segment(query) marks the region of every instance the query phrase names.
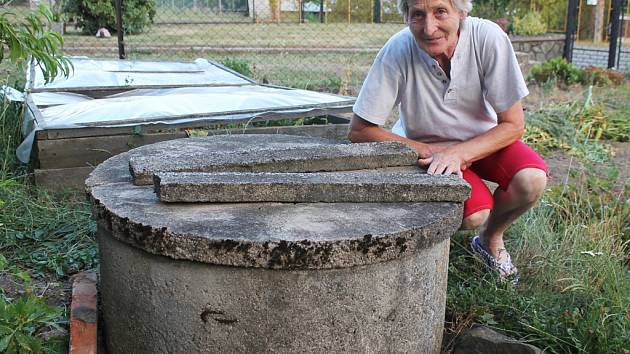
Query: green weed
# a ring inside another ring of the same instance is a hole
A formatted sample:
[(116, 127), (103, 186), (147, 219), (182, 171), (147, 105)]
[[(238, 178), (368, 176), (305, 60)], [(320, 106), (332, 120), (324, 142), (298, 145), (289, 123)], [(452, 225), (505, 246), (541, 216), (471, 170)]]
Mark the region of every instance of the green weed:
[(248, 77), (252, 77), (252, 72), (251, 68), (250, 63), (246, 61), (241, 59), (230, 58), (226, 58), (221, 60), (221, 64), (243, 75)]
[(546, 105), (536, 111), (527, 113), (526, 141), (542, 152), (560, 148), (575, 156), (586, 167), (575, 183), (558, 186), (548, 189), (540, 204), (519, 219), (510, 229), (506, 238), (507, 244), (521, 272), (521, 283), (517, 286), (500, 282), (494, 274), (484, 273), (483, 266), (469, 251), (467, 234), (460, 234), (453, 237), (450, 258), (447, 308), (454, 329), (468, 326), (473, 322), (481, 323), (553, 353), (630, 353), (626, 341), (630, 334), (630, 275), (628, 258), (630, 239), (630, 186), (613, 189), (613, 182), (620, 173), (610, 160), (610, 151), (602, 139), (623, 140), (626, 134), (629, 105), (627, 101), (628, 83), (614, 89), (606, 88), (587, 90), (585, 98), (564, 104)]
[[(585, 99), (548, 106), (544, 106), (537, 110), (526, 112), (527, 129), (523, 140), (543, 154), (555, 149), (562, 149), (577, 157), (596, 162), (607, 162), (610, 158), (610, 146), (604, 141), (630, 141), (630, 104), (626, 103), (627, 99), (620, 99), (622, 102), (599, 99), (600, 93), (594, 94), (593, 89), (604, 90), (600, 88), (589, 87), (585, 92)], [(625, 84), (615, 91), (628, 92), (629, 84)]]
[(539, 83), (544, 83), (552, 80), (565, 85), (568, 86), (579, 83), (582, 76), (582, 70), (562, 58), (555, 58), (545, 61), (544, 63), (533, 65), (530, 72), (530, 79), (532, 79)]
[[(33, 282), (45, 274), (52, 274), (60, 279), (96, 265), (96, 248), (94, 240), (95, 224), (90, 218), (89, 208), (86, 202), (71, 195), (51, 195), (32, 186), (29, 181), (27, 166), (20, 165), (15, 156), (15, 150), (20, 141), (20, 128), (23, 106), (0, 99), (0, 202), (0, 280), (5, 284), (18, 290), (8, 294), (4, 288), (0, 291), (0, 353), (67, 353), (67, 334), (61, 327), (65, 325), (67, 313), (63, 307), (48, 306), (44, 300), (31, 292)], [(16, 88), (22, 85), (14, 84)]]
[(44, 351), (48, 353), (60, 353), (66, 351), (67, 343), (66, 337), (54, 336), (45, 341), (47, 348), (43, 348), (45, 332), (56, 331), (59, 333), (65, 333), (60, 325), (63, 321), (61, 310), (48, 305), (40, 298), (32, 294), (27, 294), (12, 302), (7, 302), (0, 296), (0, 352), (5, 353), (40, 353)]
[(610, 193), (606, 181), (591, 177), (581, 186), (556, 187), (548, 191), (540, 205), (521, 218), (510, 230), (508, 247), (512, 250), (522, 275), (519, 286), (498, 282), (493, 274), (484, 274), (482, 265), (476, 261), (468, 250), (467, 239), (454, 238), (449, 271), (448, 308), (462, 318), (468, 318), (502, 331), (555, 353), (575, 352), (580, 353), (628, 353), (626, 340), (630, 334), (630, 278), (624, 258), (628, 251), (628, 236), (630, 232), (630, 207), (628, 190), (619, 194)]

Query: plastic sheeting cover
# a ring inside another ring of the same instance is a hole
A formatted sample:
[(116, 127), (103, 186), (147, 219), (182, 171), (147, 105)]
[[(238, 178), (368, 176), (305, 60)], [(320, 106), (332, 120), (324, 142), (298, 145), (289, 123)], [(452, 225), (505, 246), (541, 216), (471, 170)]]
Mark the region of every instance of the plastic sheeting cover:
[(138, 120), (149, 123), (174, 120), (180, 117), (209, 115), (213, 116), (225, 112), (221, 119), (230, 119), (230, 112), (248, 110), (266, 110), (271, 111), (287, 109), (298, 106), (302, 108), (307, 105), (317, 106), (322, 104), (352, 102), (352, 98), (302, 90), (298, 90), (259, 86), (243, 86), (239, 87), (199, 87), (164, 89), (151, 89), (135, 90), (99, 99), (50, 107), (41, 110), (43, 121), (36, 122), (42, 129), (63, 128), (70, 128), (84, 126), (121, 126), (138, 124)]
[[(234, 73), (205, 59), (198, 59), (191, 63), (122, 61), (116, 60), (93, 60), (85, 58), (73, 58), (74, 71), (69, 78), (58, 77), (51, 83), (44, 85), (42, 75), (36, 71), (32, 87), (42, 91), (30, 94), (41, 115), (26, 109), (23, 125), (24, 140), (17, 151), (18, 158), (25, 163), (29, 160), (36, 130), (75, 128), (90, 126), (94, 127), (133, 126), (143, 124), (178, 124), (210, 119), (219, 120), (245, 120), (270, 113), (280, 116), (286, 113), (307, 112), (325, 107), (350, 108), (355, 98), (310, 91), (257, 85), (254, 81)], [(61, 89), (82, 88), (87, 89), (99, 87), (118, 87), (131, 89), (125, 92), (97, 99), (69, 92), (44, 92), (48, 88)], [(143, 89), (133, 90), (134, 86), (202, 86), (194, 87)]]
[(93, 98), (85, 95), (73, 93), (61, 92), (58, 93), (54, 92), (42, 92), (38, 93), (34, 93), (30, 94), (33, 101), (38, 107), (43, 106), (47, 106), (60, 105), (81, 102), (92, 100)]
[(177, 84), (181, 86), (192, 85), (235, 85), (252, 83), (252, 81), (231, 72), (205, 59), (200, 58), (191, 63), (126, 61), (118, 60), (96, 60), (84, 58), (71, 58), (74, 69), (69, 77), (57, 76), (53, 82), (44, 85), (44, 79), (40, 68), (36, 66), (33, 81), (33, 89), (62, 88), (66, 89), (75, 88), (102, 87), (123, 87), (169, 85)]

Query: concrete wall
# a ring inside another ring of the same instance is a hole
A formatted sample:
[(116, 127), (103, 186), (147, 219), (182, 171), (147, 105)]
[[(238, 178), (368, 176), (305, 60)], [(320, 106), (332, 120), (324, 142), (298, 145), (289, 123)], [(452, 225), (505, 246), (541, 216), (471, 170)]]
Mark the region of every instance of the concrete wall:
[(238, 267), (216, 266), (153, 255), (114, 239), (99, 226), (98, 237), (101, 252), (100, 284), (108, 354), (127, 353), (147, 354), (172, 353), (419, 353), (436, 354), (440, 352), (446, 296), (449, 238), (413, 255), (371, 265), (329, 270), (291, 271)]
[[(589, 65), (606, 68), (608, 64), (608, 48), (584, 46), (574, 46), (573, 53), (573, 64), (574, 64), (580, 67), (584, 67)], [(618, 69), (622, 71), (626, 71), (630, 70), (630, 48), (621, 48), (618, 66)]]

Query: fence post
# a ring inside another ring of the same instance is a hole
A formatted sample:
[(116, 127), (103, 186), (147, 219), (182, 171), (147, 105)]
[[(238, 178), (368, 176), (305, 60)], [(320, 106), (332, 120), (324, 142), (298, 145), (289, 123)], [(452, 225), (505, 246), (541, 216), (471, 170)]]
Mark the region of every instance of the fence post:
[(611, 30), (609, 40), (608, 68), (612, 68), (616, 66), (617, 47), (620, 31), (620, 19), (621, 7), (623, 3), (623, 0), (612, 0), (612, 9), (610, 18), (611, 26)]
[(625, 35), (625, 31), (624, 27), (625, 23), (625, 15), (627, 7), (627, 0), (622, 0), (621, 11), (620, 27), (619, 32), (620, 33), (619, 38), (619, 49), (617, 52), (617, 61), (616, 61), (618, 68), (621, 68), (622, 63), (621, 62), (621, 55), (623, 48), (623, 39)]
[(576, 14), (578, 6), (578, 0), (569, 0), (567, 12), (567, 23), (565, 33), (565, 41), (563, 57), (569, 62), (572, 62), (572, 54), (573, 50), (574, 38), (576, 30)]
[(324, 23), (324, 0), (320, 0), (319, 17), (320, 23)]
[(353, 0), (348, 0), (348, 6), (347, 21), (349, 25), (351, 22), (351, 1)]
[(124, 44), (123, 22), (122, 13), (123, 0), (116, 0), (115, 4), (116, 6), (116, 17), (117, 37), (118, 45), (119, 59), (126, 59)]
[(374, 0), (373, 9), (373, 23), (381, 23), (381, 0)]

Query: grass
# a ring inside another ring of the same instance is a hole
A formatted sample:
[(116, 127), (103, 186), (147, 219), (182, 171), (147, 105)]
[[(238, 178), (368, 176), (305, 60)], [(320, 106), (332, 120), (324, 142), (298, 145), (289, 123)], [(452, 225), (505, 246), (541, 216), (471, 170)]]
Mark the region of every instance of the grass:
[[(624, 140), (629, 118), (627, 100), (617, 101), (618, 96), (627, 96), (630, 85), (627, 83), (615, 89), (599, 88), (592, 97), (605, 108), (597, 111), (602, 116), (597, 120), (593, 119), (592, 106), (584, 105), (584, 98), (561, 105), (548, 105), (535, 112), (528, 113), (528, 140), (540, 150), (563, 149), (585, 164), (586, 170), (576, 184), (566, 184), (549, 188), (539, 205), (518, 220), (508, 231), (507, 244), (520, 268), (522, 282), (517, 286), (498, 282), (494, 275), (482, 273), (482, 264), (472, 256), (468, 246), (469, 234), (458, 234), (452, 240), (449, 273), (448, 300), (447, 304), (451, 331), (458, 332), (476, 321), (554, 353), (630, 353), (626, 343), (630, 333), (630, 277), (628, 255), (630, 236), (630, 186), (623, 184), (620, 189), (613, 188), (612, 181), (619, 173), (608, 157), (604, 142), (597, 140), (593, 134), (594, 121), (599, 122), (603, 120), (608, 128), (599, 138), (606, 136), (614, 140)], [(626, 117), (624, 122), (610, 124), (610, 117), (620, 115)]]
[[(145, 34), (125, 36), (125, 51), (128, 59), (180, 60), (204, 57), (222, 61), (228, 58), (246, 61), (250, 64), (254, 79), (298, 88), (321, 89), (335, 82), (348, 82), (342, 87), (349, 87), (351, 92), (357, 91), (379, 49), (391, 35), (403, 28), (402, 24), (271, 24), (237, 24), (169, 25), (157, 25)], [(98, 39), (71, 31), (64, 36), (64, 51), (69, 54), (91, 55), (97, 57), (117, 57), (117, 38)]]
[[(0, 98), (0, 155), (0, 272), (0, 353), (20, 353), (41, 352), (50, 353), (67, 351), (67, 310), (63, 303), (48, 304), (43, 291), (38, 294), (33, 291), (39, 283), (47, 283), (51, 279), (61, 282), (67, 281), (68, 277), (77, 272), (94, 267), (96, 263), (96, 246), (94, 240), (95, 224), (90, 218), (89, 206), (82, 198), (71, 194), (49, 194), (32, 186), (26, 168), (18, 163), (15, 157), (15, 149), (19, 143), (22, 108), (21, 104), (9, 103)], [(13, 87), (22, 87), (22, 83), (14, 83)]]
[(630, 206), (627, 201), (628, 193), (612, 193), (601, 187), (596, 180), (591, 179), (584, 186), (554, 187), (548, 191), (539, 206), (520, 219), (510, 230), (508, 247), (512, 250), (521, 271), (521, 283), (517, 286), (499, 283), (492, 275), (480, 273), (481, 264), (472, 257), (467, 245), (467, 238), (454, 237), (449, 270), (448, 307), (462, 326), (462, 319), (480, 322), (514, 337), (527, 341), (550, 352), (605, 353), (628, 353), (626, 343), (630, 330), (630, 278), (625, 257), (628, 250), (628, 238), (630, 230)]
[[(323, 51), (343, 48), (366, 49), (378, 50), (395, 33), (403, 28), (404, 24), (343, 24), (293, 23), (215, 23), (213, 24), (170, 24), (154, 25), (144, 33), (132, 35), (124, 35), (125, 45), (134, 46), (175, 47), (208, 46), (222, 48), (319, 48)], [(106, 47), (117, 48), (117, 39), (115, 35), (109, 38), (100, 38), (82, 35), (70, 25), (64, 38), (65, 42), (64, 47), (68, 49), (75, 47)]]
[[(357, 94), (374, 58), (374, 54), (366, 53), (338, 54), (325, 54), (257, 53), (204, 52), (202, 56), (221, 63), (237, 61), (239, 65), (246, 63), (251, 73), (251, 77), (261, 83), (269, 83), (297, 88), (351, 95)], [(132, 59), (155, 60), (171, 60), (190, 61), (200, 57), (200, 53), (164, 52), (157, 55), (148, 53), (131, 51), (128, 57)], [(301, 65), (295, 65), (296, 61)]]
[[(450, 257), (447, 308), (448, 329), (457, 333), (475, 321), (554, 353), (629, 353), (626, 343), (630, 333), (630, 279), (628, 253), (630, 238), (630, 190), (628, 186), (612, 187), (617, 172), (611, 162), (606, 139), (627, 141), (630, 83), (615, 88), (595, 88), (590, 96), (578, 96), (565, 103), (543, 102), (537, 110), (528, 111), (528, 141), (541, 151), (565, 150), (587, 166), (583, 176), (568, 184), (550, 187), (540, 204), (524, 216), (508, 231), (508, 245), (522, 273), (519, 286), (501, 283), (491, 274), (484, 273), (481, 265), (468, 250), (468, 234), (458, 234), (453, 237)], [(64, 282), (73, 273), (95, 267), (97, 252), (94, 240), (95, 224), (90, 218), (89, 206), (82, 198), (69, 194), (49, 194), (30, 185), (27, 169), (15, 161), (14, 150), (19, 140), (21, 109), (19, 105), (2, 102), (0, 106), (0, 210), (0, 281), (3, 286), (0, 292), (0, 352), (48, 352), (63, 351), (67, 346), (67, 311), (63, 303), (51, 301), (43, 292), (35, 291), (36, 283), (52, 278)], [(351, 73), (322, 71), (321, 88), (338, 92), (351, 81), (347, 77), (356, 75), (357, 81), (363, 78), (348, 62)], [(295, 85), (310, 85), (318, 81), (296, 70)], [(260, 81), (263, 69), (250, 63), (250, 68)], [(269, 55), (268, 60), (283, 63), (282, 58)], [(587, 105), (585, 97), (591, 97), (593, 103)]]

